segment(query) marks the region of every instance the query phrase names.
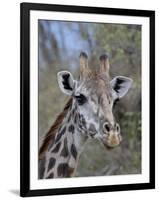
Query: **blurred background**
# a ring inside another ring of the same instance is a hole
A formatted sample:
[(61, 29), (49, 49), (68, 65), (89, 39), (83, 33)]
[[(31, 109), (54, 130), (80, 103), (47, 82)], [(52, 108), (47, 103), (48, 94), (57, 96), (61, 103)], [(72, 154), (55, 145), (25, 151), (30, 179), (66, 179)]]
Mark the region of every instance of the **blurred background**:
[(79, 72), (79, 55), (81, 51), (86, 51), (89, 56), (89, 67), (95, 67), (99, 65), (99, 59), (100, 54), (105, 52), (109, 53), (110, 59), (110, 74), (112, 78), (119, 75), (127, 76), (133, 79), (133, 83), (132, 87), (125, 97), (118, 102), (114, 109), (114, 114), (121, 127), (121, 132), (123, 137), (123, 141), (121, 145), (110, 151), (106, 150), (98, 141), (90, 140), (85, 147), (80, 159), (76, 175), (80, 177), (85, 176), (115, 175), (126, 174), (136, 174), (141, 173), (141, 25), (135, 25), (113, 24), (67, 22), (47, 20), (39, 20), (38, 26), (39, 34), (38, 40), (39, 44), (39, 56), (38, 58), (39, 66), (39, 146), (40, 146), (42, 139), (58, 115), (62, 110), (69, 97), (68, 97), (62, 93), (58, 86), (56, 75), (59, 70), (69, 70), (77, 79)]

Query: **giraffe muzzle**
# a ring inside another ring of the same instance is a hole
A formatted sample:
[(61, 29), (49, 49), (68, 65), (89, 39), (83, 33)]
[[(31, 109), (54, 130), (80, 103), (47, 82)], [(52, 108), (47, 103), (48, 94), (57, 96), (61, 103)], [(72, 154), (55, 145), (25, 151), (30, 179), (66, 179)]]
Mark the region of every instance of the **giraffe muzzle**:
[(114, 134), (109, 134), (109, 135), (103, 138), (103, 142), (105, 146), (109, 148), (113, 148), (117, 146), (121, 143), (122, 139), (121, 135), (120, 134), (112, 133)]
[(119, 124), (116, 123), (114, 126), (109, 125), (111, 124), (105, 123), (103, 126), (103, 140), (102, 140), (105, 146), (109, 148), (113, 148), (117, 146), (121, 143), (122, 139), (122, 137), (120, 133), (120, 128)]

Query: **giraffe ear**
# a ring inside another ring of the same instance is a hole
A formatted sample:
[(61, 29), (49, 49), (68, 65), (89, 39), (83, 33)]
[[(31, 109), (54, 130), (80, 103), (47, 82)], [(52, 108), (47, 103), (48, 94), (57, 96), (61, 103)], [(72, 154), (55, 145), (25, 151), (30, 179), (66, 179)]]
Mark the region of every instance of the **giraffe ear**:
[(116, 94), (117, 98), (121, 98), (127, 93), (131, 86), (133, 81), (132, 79), (122, 76), (118, 76), (114, 78), (110, 83)]
[(75, 82), (71, 73), (67, 71), (61, 71), (57, 73), (57, 78), (59, 86), (63, 93), (67, 94), (68, 95), (72, 95), (74, 89), (75, 83)]

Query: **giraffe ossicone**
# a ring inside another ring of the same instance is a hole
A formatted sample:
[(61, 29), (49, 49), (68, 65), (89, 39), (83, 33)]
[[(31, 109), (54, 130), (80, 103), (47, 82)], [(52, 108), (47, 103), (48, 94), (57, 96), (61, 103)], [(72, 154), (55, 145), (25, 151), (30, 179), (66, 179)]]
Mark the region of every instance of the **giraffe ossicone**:
[(114, 103), (125, 95), (126, 95), (132, 84), (132, 79), (122, 76), (118, 76), (110, 81), (109, 74), (109, 60), (107, 54), (100, 56), (100, 64), (98, 70), (92, 70), (88, 64), (88, 57), (85, 52), (81, 52), (80, 57), (80, 75), (78, 80), (74, 80), (72, 74), (67, 71), (60, 71), (57, 75), (58, 84), (62, 92), (71, 97), (49, 131), (45, 136), (45, 137), (39, 151), (39, 178), (49, 178), (70, 177), (74, 175), (78, 162), (79, 156), (88, 138), (93, 138), (97, 139), (107, 147), (112, 148), (119, 145), (122, 139), (119, 125), (115, 120), (113, 113), (113, 107)]

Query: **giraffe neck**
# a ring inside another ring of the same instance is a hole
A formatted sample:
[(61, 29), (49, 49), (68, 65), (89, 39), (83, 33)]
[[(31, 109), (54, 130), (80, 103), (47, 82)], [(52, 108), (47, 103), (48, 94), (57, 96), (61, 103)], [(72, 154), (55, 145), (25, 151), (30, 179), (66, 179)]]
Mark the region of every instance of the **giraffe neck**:
[(51, 142), (46, 153), (44, 158), (45, 160), (45, 169), (43, 174), (43, 178), (52, 178), (65, 177), (69, 177), (73, 175), (76, 169), (78, 161), (79, 156), (87, 139), (88, 138), (81, 133), (82, 131), (79, 126), (80, 126), (79, 122), (80, 121), (80, 116), (77, 110), (75, 103), (73, 103), (66, 116), (63, 120), (56, 134), (54, 141)]

